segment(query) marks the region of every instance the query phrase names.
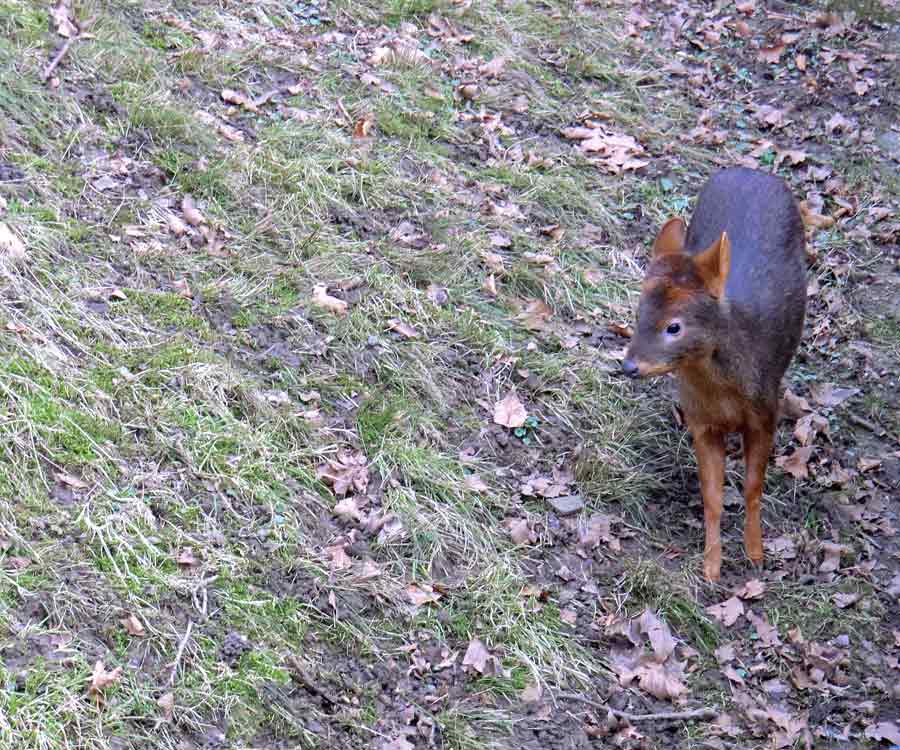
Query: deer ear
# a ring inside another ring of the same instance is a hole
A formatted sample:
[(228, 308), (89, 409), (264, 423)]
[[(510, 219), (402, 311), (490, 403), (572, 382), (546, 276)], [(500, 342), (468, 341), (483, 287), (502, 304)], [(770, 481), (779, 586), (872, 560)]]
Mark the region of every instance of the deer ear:
[(653, 257), (656, 258), (668, 254), (679, 253), (683, 252), (686, 233), (686, 229), (685, 222), (679, 217), (674, 217), (665, 222), (658, 234), (653, 245)]
[(707, 249), (695, 256), (694, 261), (705, 286), (711, 295), (719, 299), (723, 298), (726, 284), (730, 269), (730, 241), (726, 232), (722, 232), (721, 236)]

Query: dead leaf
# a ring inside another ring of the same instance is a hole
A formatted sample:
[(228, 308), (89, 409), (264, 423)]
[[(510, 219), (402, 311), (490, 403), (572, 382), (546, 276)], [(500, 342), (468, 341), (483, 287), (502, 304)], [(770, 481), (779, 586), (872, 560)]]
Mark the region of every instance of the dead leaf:
[(761, 61), (771, 64), (777, 64), (780, 60), (781, 56), (785, 50), (785, 44), (780, 42), (773, 45), (765, 46), (760, 48), (758, 56)]
[(313, 304), (329, 311), (337, 315), (342, 316), (346, 314), (349, 306), (347, 302), (328, 294), (327, 285), (323, 284), (318, 284), (314, 286), (311, 300)]
[(849, 132), (855, 129), (856, 123), (839, 112), (836, 112), (825, 124), (826, 131), (830, 135), (840, 132), (844, 133)]
[(757, 616), (752, 610), (748, 610), (746, 614), (747, 618), (753, 623), (760, 642), (763, 646), (775, 646), (782, 645), (776, 627), (768, 623), (765, 616), (761, 617)]
[(660, 620), (657, 615), (649, 609), (645, 609), (638, 620), (641, 631), (648, 636), (656, 661), (662, 665), (674, 651), (676, 643), (667, 624)]
[(815, 449), (814, 445), (805, 447), (796, 448), (790, 456), (781, 456), (776, 459), (776, 465), (796, 479), (806, 479), (809, 475), (808, 463)]
[(540, 228), (540, 233), (556, 241), (561, 240), (565, 233), (565, 229), (558, 224), (552, 224)]
[(509, 519), (507, 523), (511, 538), (514, 543), (519, 545), (529, 543), (533, 541), (532, 536), (532, 531), (526, 518)]
[(368, 114), (360, 118), (355, 122), (352, 135), (354, 139), (363, 139), (368, 138), (375, 123), (374, 115)]
[(118, 667), (111, 671), (107, 671), (102, 660), (98, 660), (95, 664), (88, 689), (88, 694), (95, 697), (99, 701), (101, 697), (102, 691), (119, 680), (123, 671), (122, 666)]
[(765, 591), (765, 584), (761, 581), (757, 579), (752, 579), (748, 581), (735, 591), (735, 595), (740, 598), (745, 600), (749, 600), (761, 598)]
[(89, 485), (78, 478), (72, 475), (62, 472), (54, 472), (54, 476), (58, 482), (65, 484), (74, 489), (78, 490), (87, 489)]
[(357, 501), (355, 497), (346, 497), (336, 503), (333, 509), (334, 514), (341, 518), (361, 522), (363, 518), (363, 515), (359, 508)]
[(790, 389), (787, 388), (781, 402), (781, 409), (784, 415), (790, 418), (797, 419), (803, 417), (805, 413), (812, 411), (811, 407), (806, 399), (797, 395)]
[(827, 229), (833, 226), (836, 220), (833, 217), (824, 215), (817, 212), (811, 205), (809, 201), (805, 200), (798, 204), (802, 220), (807, 231), (811, 231), (821, 229)]
[(661, 700), (672, 700), (687, 692), (687, 688), (677, 676), (665, 668), (662, 664), (652, 662), (643, 666), (638, 675), (638, 683), (641, 689)]
[(181, 209), (185, 219), (190, 226), (197, 226), (206, 222), (204, 215), (197, 209), (193, 198), (189, 195), (185, 195), (182, 200)]
[(175, 559), (176, 563), (181, 566), (188, 567), (199, 565), (199, 561), (194, 554), (193, 548), (188, 546), (180, 549)]
[(51, 14), (58, 34), (65, 38), (72, 38), (78, 35), (78, 30), (71, 18), (70, 0), (61, 0), (51, 9)]
[(484, 674), (487, 666), (488, 660), (491, 659), (491, 654), (480, 639), (475, 638), (471, 640), (462, 661), (462, 665), (470, 667), (479, 673)]
[(341, 543), (325, 547), (325, 552), (329, 559), (328, 562), (332, 570), (340, 570), (348, 568), (352, 566), (352, 558), (346, 553), (346, 545)]
[(415, 750), (415, 745), (403, 736), (399, 736), (389, 741), (386, 741), (380, 744), (379, 750)]
[(811, 413), (798, 420), (795, 426), (794, 436), (802, 446), (807, 446), (814, 442), (815, 438), (819, 433), (828, 436), (828, 420), (815, 413)]
[(146, 633), (144, 626), (136, 616), (132, 614), (127, 617), (120, 620), (121, 625), (125, 628), (129, 635), (136, 637), (143, 637)]
[(487, 493), (489, 489), (485, 482), (476, 474), (466, 475), (464, 482), (466, 488), (472, 491), (480, 493)]
[(625, 338), (633, 338), (633, 329), (630, 325), (619, 323), (609, 323), (606, 328), (610, 332)]
[(175, 697), (173, 692), (167, 692), (156, 701), (157, 706), (162, 709), (163, 719), (165, 722), (170, 723), (173, 721), (175, 702)]
[(435, 284), (430, 284), (426, 291), (426, 295), (431, 302), (440, 307), (447, 305), (449, 301), (449, 294), (446, 288)]
[(805, 54), (797, 54), (795, 58), (795, 64), (798, 70), (802, 72), (806, 71), (807, 67), (808, 59)]
[(419, 338), (420, 335), (418, 331), (410, 325), (396, 318), (393, 318), (388, 321), (388, 325), (390, 329), (398, 333), (406, 339), (414, 339)]
[(604, 514), (593, 514), (584, 527), (579, 528), (578, 545), (586, 549), (592, 549), (604, 543), (614, 552), (621, 551), (621, 542), (613, 533), (611, 527), (613, 518)]
[(6, 223), (0, 222), (0, 254), (15, 261), (19, 261), (24, 260), (27, 256), (25, 245)]
[(490, 78), (499, 78), (506, 64), (506, 58), (499, 56), (483, 64), (479, 68), (479, 72), (483, 75)]
[(431, 585), (426, 583), (418, 584), (412, 583), (407, 586), (406, 591), (408, 597), (412, 604), (417, 607), (432, 603), (437, 603), (442, 595), (434, 589)]
[(527, 302), (522, 312), (516, 316), (516, 320), (521, 322), (526, 329), (533, 331), (542, 331), (548, 328), (549, 321), (552, 316), (552, 310), (546, 303), (541, 300), (532, 300)]
[(837, 607), (841, 609), (848, 608), (860, 600), (862, 594), (856, 593), (844, 593), (840, 592), (833, 595), (832, 599)]
[(821, 545), (824, 555), (823, 561), (819, 567), (819, 571), (825, 573), (836, 572), (839, 568), (842, 554), (846, 554), (850, 552), (850, 548), (845, 545), (838, 544), (830, 542), (822, 542)]
[(639, 169), (649, 164), (649, 160), (638, 158), (646, 153), (642, 145), (632, 136), (608, 131), (598, 123), (590, 121), (591, 127), (582, 127), (564, 128), (561, 133), (565, 138), (582, 141), (578, 146), (586, 153), (597, 156), (602, 166), (615, 175), (626, 171)]
[(188, 283), (185, 279), (179, 279), (173, 282), (173, 287), (182, 298), (192, 299), (194, 295)]
[(865, 737), (878, 741), (886, 741), (896, 745), (900, 745), (900, 729), (895, 722), (880, 722), (880, 723), (868, 726), (865, 730)]
[(365, 493), (368, 487), (369, 475), (366, 456), (361, 451), (342, 451), (335, 459), (331, 459), (317, 468), (317, 478), (332, 486), (334, 494), (338, 497), (343, 497), (350, 490), (360, 493)]
[(723, 602), (715, 605), (708, 606), (705, 611), (715, 619), (721, 622), (727, 627), (733, 625), (744, 612), (744, 605), (736, 595)]
[(239, 106), (251, 112), (259, 112), (257, 103), (248, 96), (238, 91), (226, 88), (221, 91), (220, 95), (223, 101)]
[(814, 402), (823, 406), (832, 407), (839, 405), (851, 397), (859, 393), (859, 388), (841, 388), (831, 383), (824, 383), (811, 386), (810, 391), (811, 397)]
[(752, 16), (756, 8), (756, 4), (754, 0), (746, 0), (748, 1), (736, 3), (735, 8), (738, 12), (743, 14), (747, 16)]
[(543, 689), (539, 683), (530, 683), (524, 688), (520, 694), (520, 697), (523, 702), (527, 704), (534, 704), (540, 702), (543, 696)]
[(494, 423), (513, 429), (523, 426), (527, 417), (527, 413), (524, 406), (516, 395), (515, 391), (511, 391), (504, 399), (500, 400), (495, 403), (493, 419)]

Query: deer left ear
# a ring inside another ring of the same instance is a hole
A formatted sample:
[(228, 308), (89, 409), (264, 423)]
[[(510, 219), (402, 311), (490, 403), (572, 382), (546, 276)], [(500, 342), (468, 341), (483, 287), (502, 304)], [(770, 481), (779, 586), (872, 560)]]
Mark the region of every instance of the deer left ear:
[(707, 249), (695, 256), (694, 261), (706, 288), (712, 296), (718, 299), (723, 299), (725, 287), (730, 269), (730, 241), (726, 232), (722, 232), (721, 236)]
[(686, 226), (684, 221), (679, 217), (674, 217), (666, 221), (655, 239), (652, 252), (652, 257), (657, 258), (669, 254), (674, 254), (683, 252), (686, 233)]

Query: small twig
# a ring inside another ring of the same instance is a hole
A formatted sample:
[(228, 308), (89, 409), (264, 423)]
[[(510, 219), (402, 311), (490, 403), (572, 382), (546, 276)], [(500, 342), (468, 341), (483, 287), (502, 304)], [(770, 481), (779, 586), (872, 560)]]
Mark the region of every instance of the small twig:
[(342, 98), (338, 98), (336, 103), (339, 111), (346, 120), (351, 128), (354, 126), (354, 121), (344, 105)]
[(60, 49), (45, 69), (43, 73), (43, 80), (47, 82), (53, 73), (67, 53), (74, 42), (84, 37), (87, 31), (97, 19), (96, 15), (83, 24), (78, 24), (78, 33), (74, 36), (67, 38)]
[(869, 430), (879, 437), (885, 437), (886, 431), (872, 422), (864, 418), (854, 414), (850, 414), (848, 418), (851, 423)]
[(172, 670), (169, 679), (169, 686), (175, 685), (174, 684), (178, 668), (182, 658), (184, 650), (192, 632), (193, 621), (189, 620), (185, 633), (180, 643), (174, 660), (172, 664)]
[(564, 693), (556, 696), (561, 699), (580, 702), (611, 713), (617, 717), (633, 722), (672, 720), (683, 720), (699, 718), (713, 718), (719, 714), (715, 709), (705, 708), (679, 712), (664, 712), (648, 714), (634, 714), (616, 709), (578, 694)]

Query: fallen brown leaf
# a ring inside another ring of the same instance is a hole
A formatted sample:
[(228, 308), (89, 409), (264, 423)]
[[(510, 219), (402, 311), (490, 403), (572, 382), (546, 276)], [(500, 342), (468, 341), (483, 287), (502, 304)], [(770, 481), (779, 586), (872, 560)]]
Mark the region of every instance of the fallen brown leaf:
[(146, 633), (144, 626), (136, 616), (132, 614), (127, 617), (120, 620), (120, 622), (129, 635), (136, 637), (143, 637)]
[(414, 339), (419, 338), (420, 334), (416, 329), (407, 323), (396, 318), (393, 318), (388, 321), (388, 325), (390, 329), (398, 333), (406, 339)]
[(508, 428), (513, 429), (523, 426), (527, 417), (527, 413), (524, 406), (516, 395), (515, 391), (511, 391), (505, 398), (500, 400), (495, 403), (493, 419), (494, 423)]
[(815, 438), (818, 434), (822, 434), (827, 437), (829, 425), (827, 419), (815, 413), (810, 413), (798, 420), (795, 426), (794, 436), (802, 446), (807, 446), (814, 442)]
[(525, 518), (516, 518), (508, 520), (507, 524), (511, 538), (514, 543), (519, 545), (529, 543), (533, 541), (533, 534), (527, 519)]
[(471, 640), (462, 661), (462, 665), (470, 667), (481, 674), (485, 674), (487, 667), (488, 661), (492, 658), (490, 653), (480, 639), (476, 638)]
[(664, 663), (674, 651), (676, 643), (667, 624), (660, 620), (658, 616), (649, 609), (645, 609), (639, 619), (639, 626), (642, 632), (648, 636), (655, 659), (660, 663)]
[(808, 463), (815, 449), (813, 445), (795, 449), (793, 453), (789, 456), (781, 456), (776, 459), (776, 465), (796, 479), (806, 479), (809, 475)]
[(328, 558), (329, 567), (333, 570), (340, 570), (348, 568), (352, 566), (352, 559), (347, 553), (345, 544), (341, 543), (325, 547), (325, 552)]
[(359, 507), (355, 497), (346, 497), (336, 503), (333, 509), (334, 514), (341, 518), (349, 520), (362, 521), (363, 515)]
[(197, 226), (206, 222), (206, 220), (202, 213), (197, 208), (191, 195), (185, 195), (182, 200), (181, 209), (185, 219), (190, 226)]
[(744, 605), (737, 596), (733, 596), (724, 602), (706, 607), (706, 612), (715, 619), (721, 622), (727, 627), (733, 625), (744, 612)]
[(24, 260), (27, 256), (25, 245), (6, 223), (0, 222), (0, 255), (7, 257), (15, 261)]
[(779, 42), (773, 45), (765, 46), (760, 48), (758, 56), (761, 61), (771, 64), (777, 64), (780, 60), (782, 55), (785, 50), (785, 44)]
[(865, 727), (865, 737), (878, 741), (886, 741), (896, 745), (900, 745), (900, 728), (895, 722), (887, 721)]
[(311, 300), (313, 304), (329, 311), (337, 315), (342, 316), (346, 314), (349, 306), (347, 302), (328, 294), (327, 285), (323, 284), (318, 284), (314, 286)]
[(156, 701), (157, 706), (162, 709), (163, 719), (165, 722), (170, 723), (173, 721), (175, 702), (175, 697), (173, 692), (167, 692)]
[(735, 591), (735, 595), (740, 598), (746, 600), (758, 599), (762, 597), (766, 588), (764, 583), (757, 579), (752, 579), (745, 583)]
[(317, 477), (332, 487), (334, 494), (338, 497), (343, 497), (350, 490), (361, 493), (365, 493), (368, 487), (369, 475), (366, 456), (360, 451), (345, 451), (338, 454), (337, 459), (331, 459), (317, 468)]
[(480, 493), (487, 493), (489, 489), (486, 483), (482, 480), (480, 476), (476, 474), (466, 475), (464, 482), (466, 488), (472, 491)]
[(850, 548), (845, 545), (829, 542), (822, 542), (821, 546), (824, 555), (823, 561), (819, 567), (819, 571), (825, 573), (834, 572), (838, 570), (840, 565), (841, 556), (850, 552)]
[(440, 592), (435, 591), (432, 585), (426, 583), (418, 584), (412, 583), (407, 586), (406, 591), (408, 597), (412, 604), (417, 607), (432, 603), (436, 603), (440, 600), (441, 596)]
[(78, 35), (78, 30), (70, 17), (71, 11), (71, 0), (60, 0), (51, 10), (51, 15), (58, 34), (65, 38), (72, 38)]
[(368, 114), (365, 116), (360, 118), (355, 122), (352, 135), (354, 139), (363, 139), (368, 138), (375, 123), (374, 115)]
[(811, 385), (810, 391), (812, 400), (817, 404), (828, 407), (833, 407), (839, 405), (851, 397), (859, 393), (859, 388), (841, 388), (831, 383)]
[(102, 660), (98, 660), (95, 664), (91, 677), (88, 689), (88, 694), (95, 697), (99, 701), (101, 697), (102, 691), (119, 680), (123, 671), (122, 666), (118, 667), (111, 671), (107, 671)]

